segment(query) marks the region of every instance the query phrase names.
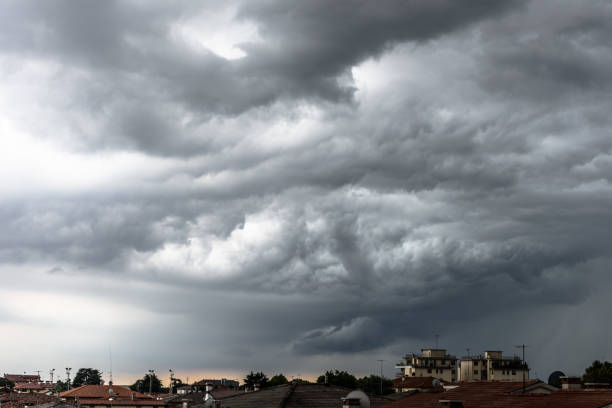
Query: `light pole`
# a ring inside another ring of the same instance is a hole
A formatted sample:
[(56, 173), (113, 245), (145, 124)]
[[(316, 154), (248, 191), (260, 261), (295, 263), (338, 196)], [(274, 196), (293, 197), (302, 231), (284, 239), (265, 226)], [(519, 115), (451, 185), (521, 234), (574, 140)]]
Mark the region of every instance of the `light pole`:
[(69, 367), (66, 367), (67, 383), (67, 387), (69, 391), (71, 387), (70, 380), (70, 371), (73, 369)]
[(380, 395), (383, 395), (383, 362), (386, 360), (384, 360), (380, 359), (382, 360), (377, 360), (380, 364)]
[(149, 395), (153, 394), (152, 393), (152, 385), (154, 372), (155, 371), (150, 369), (149, 372)]

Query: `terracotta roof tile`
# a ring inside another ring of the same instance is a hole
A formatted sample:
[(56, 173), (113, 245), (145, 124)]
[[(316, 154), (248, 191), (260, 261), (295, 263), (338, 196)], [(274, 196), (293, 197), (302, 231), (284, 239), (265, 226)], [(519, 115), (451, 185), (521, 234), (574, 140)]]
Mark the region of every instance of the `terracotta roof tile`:
[[(80, 398), (78, 399), (87, 398), (89, 399), (94, 398), (110, 398), (109, 389), (112, 386), (106, 385), (85, 385), (72, 389), (73, 390), (66, 391), (60, 394), (60, 398)], [(113, 392), (112, 396), (116, 398), (131, 399), (133, 394), (135, 399), (154, 399), (146, 394), (139, 393), (123, 387), (113, 385), (112, 388)]]
[(417, 393), (400, 400), (385, 405), (380, 408), (440, 408), (440, 400), (460, 400), (464, 402), (464, 408), (600, 408), (612, 403), (612, 390), (572, 392), (557, 392), (550, 394), (511, 393), (522, 388), (522, 382), (467, 382), (465, 383), (458, 383), (458, 387), (441, 393)]

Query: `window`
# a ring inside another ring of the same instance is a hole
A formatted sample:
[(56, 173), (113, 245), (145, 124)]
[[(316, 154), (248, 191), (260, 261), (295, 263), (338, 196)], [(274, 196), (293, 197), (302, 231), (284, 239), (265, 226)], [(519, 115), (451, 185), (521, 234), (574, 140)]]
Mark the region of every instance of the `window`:
[(430, 368), (428, 368), (427, 372), (430, 373), (432, 372), (432, 369)]
[(453, 370), (455, 369), (451, 370), (451, 374), (455, 374), (455, 370)]
[(478, 366), (478, 361), (475, 361), (473, 362), (474, 366)]
[(474, 375), (477, 375), (478, 374), (478, 370), (474, 370)]
[(415, 376), (416, 373), (413, 371), (412, 374), (412, 376)]
[(516, 375), (516, 370), (512, 370), (512, 375)]

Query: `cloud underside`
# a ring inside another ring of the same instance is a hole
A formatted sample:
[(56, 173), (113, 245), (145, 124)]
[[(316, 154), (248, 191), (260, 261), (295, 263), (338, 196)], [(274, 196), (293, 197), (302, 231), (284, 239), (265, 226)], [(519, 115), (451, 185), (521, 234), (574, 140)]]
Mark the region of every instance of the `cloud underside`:
[[(204, 344), (236, 354), (235, 360), (209, 357), (217, 364), (239, 367), (241, 358), (254, 362), (334, 355), (344, 365), (347, 352), (396, 352), (402, 344), (418, 345), (437, 333), (459, 342), (478, 344), (487, 333), (511, 323), (541, 347), (549, 341), (561, 352), (566, 349), (529, 320), (563, 311), (569, 323), (576, 315), (610, 305), (602, 294), (609, 287), (612, 162), (610, 128), (610, 5), (605, 2), (501, 1), (414, 1), (367, 2), (265, 1), (167, 5), (162, 2), (8, 2), (0, 6), (0, 45), (3, 94), (0, 98), (1, 160), (8, 165), (0, 205), (0, 274), (12, 290), (88, 296), (134, 309), (131, 337), (148, 333), (145, 321), (165, 322), (180, 335), (178, 359), (189, 366), (189, 352)], [(37, 322), (36, 314), (9, 313), (0, 323)], [(99, 317), (115, 333), (125, 329), (102, 313)], [(174, 341), (168, 334), (150, 346), (151, 350)], [(597, 319), (580, 321), (585, 331), (599, 326)], [(76, 313), (67, 299), (65, 313)], [(469, 326), (473, 336), (460, 331)]]

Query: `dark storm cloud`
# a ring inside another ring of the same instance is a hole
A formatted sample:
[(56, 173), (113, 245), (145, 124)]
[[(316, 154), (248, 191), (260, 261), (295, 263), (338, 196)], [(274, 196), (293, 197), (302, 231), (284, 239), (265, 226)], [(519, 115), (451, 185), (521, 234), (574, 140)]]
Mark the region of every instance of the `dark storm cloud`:
[[(381, 8), (365, 2), (303, 3), (252, 2), (238, 6), (238, 18), (250, 21), (257, 26), (262, 40), (241, 45), (249, 55), (240, 60), (228, 61), (201, 48), (197, 51), (172, 34), (172, 24), (179, 24), (197, 11), (194, 3), (180, 2), (171, 7), (161, 2), (140, 3), (86, 2), (75, 4), (55, 1), (40, 5), (29, 1), (6, 5), (3, 22), (7, 28), (0, 40), (0, 45), (9, 52), (36, 56), (57, 61), (65, 65), (69, 76), (69, 95), (78, 100), (68, 103), (89, 105), (97, 101), (85, 119), (100, 121), (104, 128), (88, 135), (76, 124), (73, 132), (79, 135), (72, 141), (86, 149), (116, 146), (138, 149), (161, 155), (184, 155), (214, 151), (207, 134), (193, 128), (217, 114), (234, 116), (279, 100), (287, 102), (312, 98), (340, 102), (351, 101), (355, 88), (350, 71), (351, 67), (368, 58), (380, 55), (384, 50), (401, 41), (424, 41), (514, 7), (521, 2), (509, 1), (474, 1), (468, 6), (452, 1), (429, 1), (390, 2)], [(89, 72), (84, 75), (70, 75), (70, 71), (81, 67)], [(185, 124), (184, 116), (193, 118)], [(77, 123), (85, 118), (75, 117)]]
[[(145, 365), (149, 354), (172, 344), (185, 366), (212, 365), (257, 369), (273, 361), (287, 368), (298, 357), (314, 365), (317, 357), (345, 362), (354, 353), (404, 353), (403, 344), (422, 346), (438, 332), (459, 350), (466, 344), (512, 341), (496, 335), (509, 325), (543, 349), (546, 335), (535, 322), (610, 306), (605, 294), (612, 257), (608, 243), (612, 216), (610, 112), (609, 90), (610, 32), (605, 22), (611, 8), (606, 2), (499, 2), (407, 1), (372, 5), (365, 2), (258, 2), (238, 3), (234, 22), (255, 24), (259, 37), (240, 46), (248, 55), (229, 61), (202, 48), (197, 50), (172, 34), (172, 25), (184, 23), (200, 11), (193, 3), (78, 3), (6, 3), (0, 44), (14, 75), (20, 65), (50, 64), (51, 78), (64, 86), (43, 87), (36, 104), (52, 101), (38, 120), (19, 122), (29, 132), (87, 157), (106, 154), (110, 171), (122, 149), (137, 153), (138, 174), (121, 175), (100, 187), (9, 194), (0, 205), (0, 255), (1, 263), (43, 271), (45, 284), (60, 293), (84, 292), (93, 297), (151, 311), (171, 328), (132, 360)], [(122, 327), (122, 338), (150, 337), (150, 327)], [(102, 292), (78, 279), (116, 282)], [(223, 351), (192, 359), (193, 351), (205, 346)], [(37, 283), (33, 280), (10, 283), (22, 289)], [(596, 330), (597, 319), (581, 325)], [(562, 343), (554, 345), (559, 352), (569, 351)], [(559, 328), (559, 333), (571, 337), (571, 330)]]
[(366, 58), (379, 56), (384, 50), (401, 41), (425, 41), (483, 18), (490, 17), (520, 5), (520, 1), (472, 1), (469, 5), (452, 1), (394, 1), (386, 2), (384, 7), (367, 1), (347, 2), (335, 2), (317, 1), (309, 2), (291, 1), (287, 2), (263, 1), (250, 2), (242, 8), (240, 16), (254, 19), (260, 26), (261, 34), (266, 41), (260, 45), (248, 44), (244, 47), (253, 56), (244, 62), (248, 70), (267, 75), (271, 72), (289, 85), (288, 90), (298, 96), (312, 94), (322, 98), (340, 101), (351, 99), (355, 89), (352, 83), (343, 86), (338, 80), (342, 74), (350, 76), (349, 69)]

